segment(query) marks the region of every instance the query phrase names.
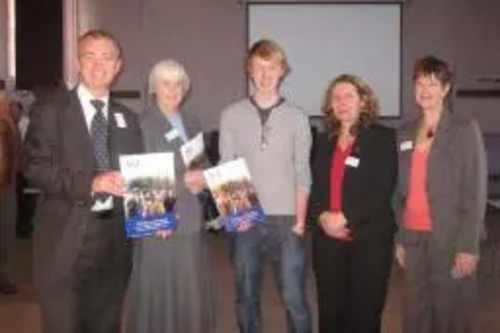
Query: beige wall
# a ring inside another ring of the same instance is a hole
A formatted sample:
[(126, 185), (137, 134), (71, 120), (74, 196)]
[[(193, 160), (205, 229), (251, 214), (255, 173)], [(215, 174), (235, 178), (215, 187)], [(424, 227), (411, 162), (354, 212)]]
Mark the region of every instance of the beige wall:
[[(220, 111), (223, 106), (241, 97), (245, 91), (245, 77), (243, 71), (243, 61), (246, 45), (246, 23), (245, 0), (112, 0), (105, 1), (93, 0), (79, 0), (86, 3), (92, 14), (85, 21), (91, 21), (91, 26), (103, 26), (114, 32), (120, 39), (124, 47), (127, 66), (118, 86), (123, 89), (138, 89), (144, 92), (147, 73), (154, 61), (169, 57), (177, 59), (185, 64), (193, 81), (193, 90), (186, 107), (198, 113), (206, 129), (214, 129), (218, 127)], [(475, 85), (474, 78), (481, 76), (500, 75), (500, 21), (497, 16), (500, 11), (500, 0), (408, 0), (403, 6), (403, 116), (398, 122), (414, 115), (411, 88), (411, 68), (414, 60), (426, 54), (433, 53), (450, 61), (458, 72), (459, 87), (470, 87)], [(471, 112), (476, 115), (484, 129), (489, 132), (500, 132), (500, 99), (457, 99), (454, 104), (458, 112)], [(136, 103), (140, 108), (141, 102)]]
[(1, 0), (0, 3), (0, 79), (5, 79), (8, 73), (7, 60), (7, 33), (8, 29), (7, 14), (7, 0)]
[[(109, 0), (105, 2), (97, 0), (83, 0), (82, 5), (84, 28), (99, 27), (107, 28), (115, 34), (123, 46), (125, 58), (125, 69), (117, 85), (117, 89), (146, 91), (146, 84), (148, 72), (154, 63), (164, 58), (173, 58), (182, 62), (186, 67), (192, 82), (192, 91), (185, 108), (198, 114), (205, 129), (213, 129), (218, 127), (220, 110), (223, 106), (241, 96), (244, 89), (243, 60), (246, 42), (245, 27), (245, 7), (234, 0), (118, 0)], [(135, 101), (124, 101), (129, 105), (141, 109), (144, 101), (139, 102)]]
[[(452, 64), (456, 74), (456, 88), (473, 88), (482, 86), (474, 80), (483, 76), (495, 76), (500, 77), (500, 21), (497, 16), (500, 11), (500, 1), (494, 0), (477, 0), (473, 1), (463, 0), (409, 0), (404, 7), (403, 51), (404, 95), (405, 117), (413, 117), (413, 107), (411, 89), (411, 71), (414, 60), (423, 55), (433, 53), (446, 59)], [(500, 99), (458, 98), (453, 103), (454, 109), (458, 112), (468, 112), (474, 114), (485, 132), (500, 132)], [(500, 84), (488, 86), (500, 89)]]

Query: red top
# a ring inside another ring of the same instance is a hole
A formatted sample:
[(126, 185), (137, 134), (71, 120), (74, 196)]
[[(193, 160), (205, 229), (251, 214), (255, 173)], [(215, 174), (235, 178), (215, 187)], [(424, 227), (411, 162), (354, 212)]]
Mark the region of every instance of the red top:
[[(333, 212), (342, 212), (342, 192), (344, 179), (344, 175), (346, 166), (346, 160), (350, 154), (352, 149), (353, 143), (351, 143), (343, 150), (337, 145), (335, 152), (332, 157), (330, 168), (330, 210)], [(352, 240), (348, 233), (344, 237), (337, 237), (342, 240)]]
[(346, 167), (345, 163), (347, 158), (351, 152), (352, 143), (343, 150), (338, 146), (337, 146), (333, 155), (330, 167), (330, 207), (331, 211), (336, 212), (342, 211), (342, 192), (344, 176), (345, 168)]
[(406, 206), (405, 215), (405, 226), (407, 230), (422, 231), (432, 231), (432, 222), (426, 189), (427, 173), (427, 162), (429, 153), (429, 149), (422, 151), (415, 149), (412, 155), (409, 190)]

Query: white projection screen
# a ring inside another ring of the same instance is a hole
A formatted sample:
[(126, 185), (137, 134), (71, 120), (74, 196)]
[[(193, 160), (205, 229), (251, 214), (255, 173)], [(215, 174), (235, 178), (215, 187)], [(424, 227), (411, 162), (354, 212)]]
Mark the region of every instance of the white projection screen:
[(288, 100), (304, 109), (312, 116), (321, 115), (321, 107), (326, 89), (331, 80), (340, 74), (348, 73), (360, 76), (373, 88), (379, 100), (383, 117), (400, 117), (401, 96), (401, 4), (367, 4), (323, 3), (313, 4), (293, 3), (275, 4), (249, 3), (247, 8), (248, 20), (248, 45), (262, 38), (270, 38), (279, 43), (283, 48), (291, 65), (292, 71), (283, 81), (282, 92)]

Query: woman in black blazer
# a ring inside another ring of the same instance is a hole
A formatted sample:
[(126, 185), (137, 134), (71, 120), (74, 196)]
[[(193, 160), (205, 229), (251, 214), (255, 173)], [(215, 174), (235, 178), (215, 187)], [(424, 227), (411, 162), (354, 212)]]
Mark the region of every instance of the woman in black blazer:
[(359, 78), (352, 75), (341, 75), (331, 82), (327, 91), (323, 109), (328, 123), (328, 130), (317, 137), (313, 162), (313, 181), (309, 208), (310, 218), (315, 226), (313, 236), (313, 267), (316, 278), (320, 333), (377, 333), (381, 331), (381, 317), (385, 301), (392, 260), (393, 241), (396, 225), (391, 205), (391, 199), (397, 178), (397, 154), (394, 131), (377, 123), (379, 107), (376, 98), (371, 88)]

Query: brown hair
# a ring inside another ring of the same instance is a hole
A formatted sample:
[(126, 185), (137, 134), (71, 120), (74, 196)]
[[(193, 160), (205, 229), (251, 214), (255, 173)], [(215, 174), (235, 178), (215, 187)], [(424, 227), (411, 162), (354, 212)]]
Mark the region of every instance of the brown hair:
[(283, 50), (277, 43), (271, 40), (267, 39), (263, 39), (254, 43), (251, 47), (247, 55), (246, 60), (246, 67), (247, 71), (249, 71), (251, 64), (252, 59), (257, 57), (262, 59), (269, 60), (276, 59), (281, 62), (282, 67), (285, 75), (290, 71), (290, 67)]
[[(121, 57), (122, 52), (121, 47), (117, 40), (109, 31), (102, 29), (94, 29), (88, 31), (78, 38), (78, 45), (79, 53), (81, 47), (87, 40), (92, 39), (104, 39), (108, 40), (113, 43), (117, 52), (117, 54), (118, 58), (122, 58)], [(79, 58), (82, 55), (78, 54)]]
[(423, 77), (428, 77), (433, 76), (444, 86), (448, 85), (452, 85), (453, 78), (453, 74), (448, 64), (443, 60), (433, 56), (427, 56), (416, 60), (413, 71), (413, 81), (415, 82), (418, 78)]
[(360, 116), (358, 121), (351, 129), (351, 134), (355, 136), (358, 134), (360, 129), (368, 127), (371, 124), (378, 122), (379, 108), (379, 103), (371, 87), (359, 77), (349, 74), (342, 74), (331, 81), (326, 92), (322, 110), (325, 115), (329, 130), (332, 135), (338, 135), (340, 131), (341, 123), (336, 117), (334, 111), (331, 106), (331, 101), (333, 97), (333, 91), (338, 84), (343, 83), (347, 83), (354, 86), (362, 102), (362, 108), (360, 112)]

